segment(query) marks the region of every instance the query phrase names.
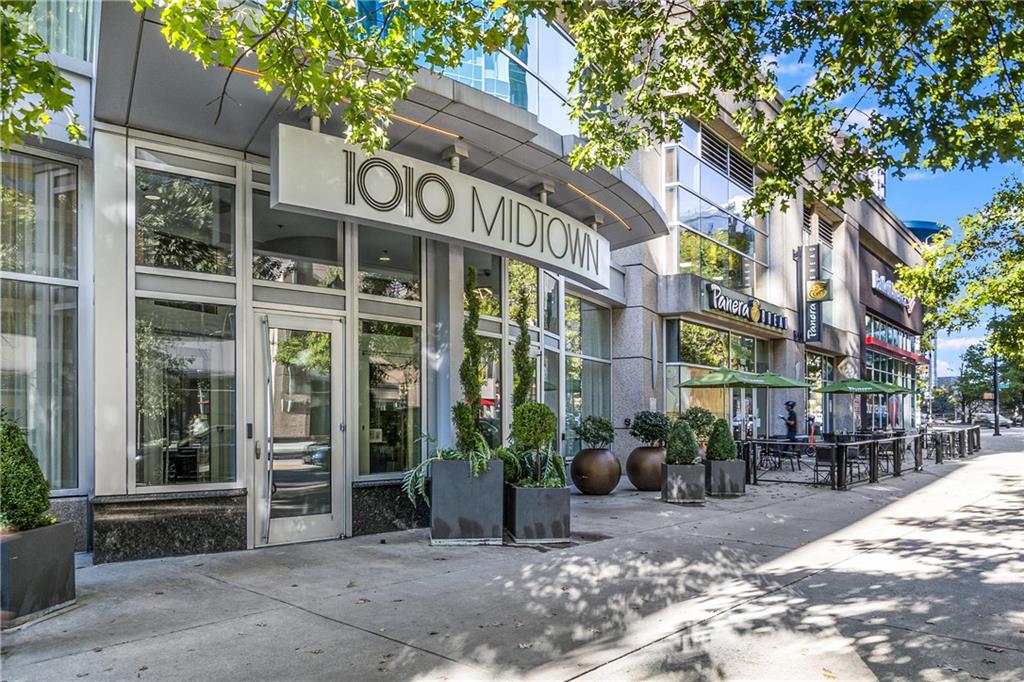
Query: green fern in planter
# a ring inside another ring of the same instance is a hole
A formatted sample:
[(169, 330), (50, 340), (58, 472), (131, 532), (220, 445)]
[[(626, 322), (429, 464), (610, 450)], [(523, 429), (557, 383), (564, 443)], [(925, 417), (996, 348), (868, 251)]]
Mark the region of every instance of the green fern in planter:
[(736, 444), (731, 434), (728, 423), (723, 419), (716, 419), (712, 427), (707, 447), (707, 459), (717, 461), (726, 461), (736, 459), (737, 453)]
[(668, 439), (666, 457), (666, 463), (676, 465), (696, 464), (699, 460), (698, 446), (693, 431), (688, 423), (682, 419), (677, 419), (674, 423)]
[(49, 507), (49, 485), (21, 430), (16, 423), (4, 418), (0, 423), (0, 505), (0, 529), (7, 531), (25, 531), (55, 523), (55, 519), (46, 513)]
[[(501, 458), (496, 451), (491, 449), (483, 436), (478, 434), (475, 447), (463, 450), (452, 448), (437, 448), (433, 454), (405, 473), (402, 484), (402, 489), (412, 504), (416, 505), (418, 500), (422, 500), (429, 508), (430, 502), (425, 488), (430, 477), (430, 468), (433, 463), (440, 460), (455, 461), (464, 461), (469, 462), (472, 476), (476, 477), (488, 470), (492, 459)], [(423, 441), (431, 445), (436, 445), (436, 439), (429, 435), (425, 434), (416, 441)]]

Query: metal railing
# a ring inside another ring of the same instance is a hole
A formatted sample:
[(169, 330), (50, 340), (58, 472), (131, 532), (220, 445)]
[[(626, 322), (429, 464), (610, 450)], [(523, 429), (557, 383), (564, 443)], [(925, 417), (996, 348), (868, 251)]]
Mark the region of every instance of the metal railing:
[(905, 435), (831, 442), (821, 441), (814, 444), (777, 439), (757, 439), (740, 442), (741, 457), (746, 461), (748, 482), (754, 484), (761, 482), (780, 482), (825, 485), (837, 490), (843, 490), (860, 483), (877, 482), (881, 477), (900, 476), (907, 471), (923, 470), (926, 444), (924, 434)]
[(937, 464), (949, 459), (963, 458), (974, 454), (981, 448), (981, 431), (980, 426), (968, 426), (957, 428), (928, 429), (927, 436), (928, 458), (933, 459)]

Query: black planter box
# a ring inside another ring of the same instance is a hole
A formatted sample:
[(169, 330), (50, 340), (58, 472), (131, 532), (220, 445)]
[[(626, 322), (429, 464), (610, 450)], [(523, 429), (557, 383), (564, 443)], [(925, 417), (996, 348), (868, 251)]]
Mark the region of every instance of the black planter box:
[(510, 485), (505, 486), (505, 524), (514, 542), (521, 544), (565, 543), (570, 541), (570, 492), (568, 487), (554, 488), (527, 488)]
[(704, 460), (706, 493), (711, 496), (737, 496), (745, 494), (746, 464), (745, 460), (736, 459), (732, 460)]
[(682, 504), (703, 505), (705, 501), (705, 466), (699, 463), (686, 465), (672, 464), (662, 464), (661, 500), (669, 503)]
[(75, 530), (71, 522), (52, 525), (6, 535), (0, 538), (0, 571), (2, 578), (0, 589), (0, 605), (4, 627), (14, 626), (34, 615), (41, 615), (72, 603), (76, 598), (74, 556)]
[(489, 468), (476, 477), (472, 476), (470, 464), (464, 461), (441, 460), (431, 463), (431, 545), (463, 545), (502, 544), (502, 535), (503, 468), (500, 460), (491, 460)]

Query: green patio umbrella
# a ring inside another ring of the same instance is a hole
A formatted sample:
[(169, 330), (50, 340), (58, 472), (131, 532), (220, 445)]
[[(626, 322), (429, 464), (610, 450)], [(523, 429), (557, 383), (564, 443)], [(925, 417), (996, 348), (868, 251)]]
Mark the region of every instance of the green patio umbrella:
[(772, 372), (763, 372), (760, 376), (768, 381), (768, 388), (810, 388), (811, 385), (802, 381), (781, 376)]
[(675, 385), (676, 388), (765, 388), (776, 387), (762, 375), (731, 369), (718, 369), (698, 377), (693, 378)]
[(821, 393), (844, 394), (857, 394), (861, 395), (874, 394), (886, 394), (890, 392), (882, 384), (875, 382), (856, 378), (852, 378), (829, 384), (821, 388), (815, 388), (811, 390)]
[(875, 383), (884, 389), (886, 394), (899, 395), (903, 395), (912, 393), (912, 390), (887, 382), (872, 382)]

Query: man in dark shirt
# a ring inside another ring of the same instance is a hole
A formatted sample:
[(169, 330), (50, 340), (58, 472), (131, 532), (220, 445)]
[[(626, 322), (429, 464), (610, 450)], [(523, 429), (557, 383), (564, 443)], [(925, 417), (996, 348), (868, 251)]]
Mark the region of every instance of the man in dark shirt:
[(787, 412), (785, 419), (786, 429), (786, 438), (790, 441), (796, 441), (798, 420), (795, 410), (796, 402), (791, 400), (785, 403), (785, 405)]

